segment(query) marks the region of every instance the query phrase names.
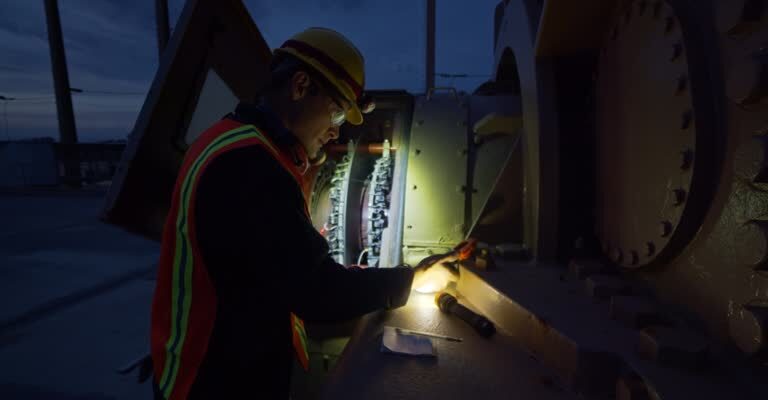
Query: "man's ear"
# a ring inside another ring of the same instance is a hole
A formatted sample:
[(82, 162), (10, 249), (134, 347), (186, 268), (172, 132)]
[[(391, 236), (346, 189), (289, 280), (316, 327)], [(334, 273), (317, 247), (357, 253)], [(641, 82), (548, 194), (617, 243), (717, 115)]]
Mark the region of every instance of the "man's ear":
[(292, 76), (291, 83), (291, 97), (293, 101), (301, 99), (307, 95), (311, 84), (309, 75), (303, 71), (298, 71)]

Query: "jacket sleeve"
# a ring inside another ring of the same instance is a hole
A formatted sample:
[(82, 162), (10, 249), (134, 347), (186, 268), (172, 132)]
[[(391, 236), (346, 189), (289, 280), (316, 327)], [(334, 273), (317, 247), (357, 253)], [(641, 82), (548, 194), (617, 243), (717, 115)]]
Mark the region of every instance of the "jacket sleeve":
[(266, 150), (254, 146), (230, 151), (214, 160), (202, 176), (197, 191), (197, 205), (195, 209), (199, 242), (206, 264), (218, 286), (245, 287), (251, 289), (259, 303), (266, 301), (285, 307), (307, 321), (338, 321), (353, 318), (376, 310), (403, 306), (409, 297), (413, 273), (411, 268), (349, 269), (334, 262), (330, 255), (326, 239), (318, 233), (305, 213), (301, 191), (293, 178)]

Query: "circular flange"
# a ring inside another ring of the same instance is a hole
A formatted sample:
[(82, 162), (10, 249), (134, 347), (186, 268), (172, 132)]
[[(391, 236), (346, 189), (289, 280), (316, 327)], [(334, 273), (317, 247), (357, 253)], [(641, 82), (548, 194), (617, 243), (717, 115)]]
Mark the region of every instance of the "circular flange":
[(681, 225), (693, 226), (700, 223), (701, 212), (685, 212), (690, 208), (700, 210), (711, 197), (694, 183), (703, 174), (708, 174), (710, 169), (701, 165), (711, 161), (712, 152), (699, 150), (712, 148), (711, 130), (700, 125), (708, 118), (706, 109), (700, 109), (695, 97), (701, 94), (696, 85), (702, 85), (699, 68), (706, 68), (688, 48), (684, 23), (666, 2), (634, 1), (614, 19), (614, 26), (609, 30), (599, 57), (596, 85), (596, 120), (598, 165), (597, 170), (598, 232), (603, 242), (612, 244), (608, 257), (618, 264), (632, 269), (653, 263), (660, 256), (680, 249), (692, 239), (695, 229), (679, 229)]

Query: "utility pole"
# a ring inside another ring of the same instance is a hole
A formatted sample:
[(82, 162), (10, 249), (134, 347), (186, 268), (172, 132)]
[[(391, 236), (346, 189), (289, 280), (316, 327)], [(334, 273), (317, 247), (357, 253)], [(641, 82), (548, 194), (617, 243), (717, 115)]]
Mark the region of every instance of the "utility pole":
[(5, 128), (6, 136), (6, 140), (10, 142), (11, 138), (9, 132), (8, 122), (7, 111), (7, 105), (8, 101), (12, 101), (16, 99), (12, 97), (8, 97), (0, 95), (0, 100), (4, 101), (3, 102), (3, 116)]
[(169, 27), (168, 6), (167, 0), (155, 0), (157, 37), (158, 45), (159, 58), (161, 58), (169, 39), (170, 31)]
[(431, 89), (435, 87), (435, 35), (436, 25), (435, 21), (436, 9), (436, 0), (427, 0), (426, 9), (426, 57), (426, 89), (425, 94), (428, 94)]
[(79, 163), (75, 146), (78, 142), (73, 111), (68, 74), (57, 0), (44, 0), (46, 15), (49, 44), (56, 99), (60, 141), (64, 148), (72, 151), (65, 151), (64, 163), (65, 177), (72, 180), (72, 185), (79, 186), (80, 182)]

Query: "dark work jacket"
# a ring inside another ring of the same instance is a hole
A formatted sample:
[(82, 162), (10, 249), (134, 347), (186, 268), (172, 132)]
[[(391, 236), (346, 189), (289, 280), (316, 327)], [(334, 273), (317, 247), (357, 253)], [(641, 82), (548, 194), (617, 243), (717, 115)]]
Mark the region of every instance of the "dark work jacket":
[[(216, 319), (206, 355), (190, 393), (190, 398), (221, 399), (288, 399), (291, 373), (295, 356), (291, 339), (290, 311), (309, 322), (344, 321), (376, 310), (401, 306), (407, 301), (413, 276), (410, 268), (347, 269), (330, 258), (327, 240), (317, 232), (304, 210), (304, 197), (295, 180), (268, 151), (257, 145), (228, 151), (217, 157), (204, 172), (197, 187), (195, 212), (198, 243), (216, 292), (218, 302)], [(304, 161), (294, 151), (297, 141), (275, 116), (263, 107), (242, 104), (228, 117), (246, 124), (253, 124), (299, 163)]]

